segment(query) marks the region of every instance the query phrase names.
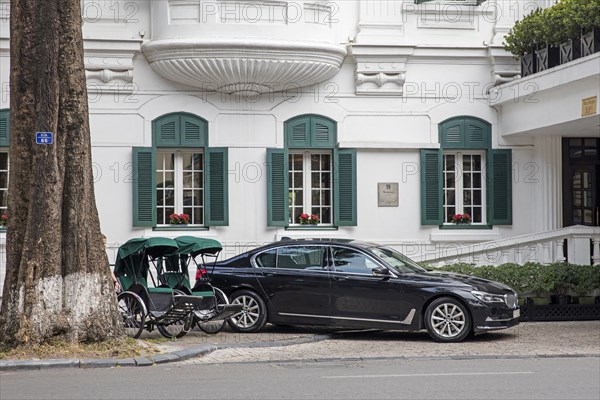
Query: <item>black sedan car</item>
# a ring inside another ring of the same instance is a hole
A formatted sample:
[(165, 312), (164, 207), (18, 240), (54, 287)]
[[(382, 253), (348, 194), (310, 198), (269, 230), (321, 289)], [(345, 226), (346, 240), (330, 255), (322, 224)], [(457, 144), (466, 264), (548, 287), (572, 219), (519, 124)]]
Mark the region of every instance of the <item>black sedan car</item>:
[(458, 342), (473, 334), (510, 327), (518, 324), (519, 310), (516, 292), (503, 284), (474, 277), (445, 273), (429, 272), (405, 256), (388, 247), (350, 240), (290, 240), (270, 244), (217, 263), (211, 274), (212, 283), (226, 293), (231, 303), (243, 305), (243, 311), (229, 319), (230, 327), (239, 332), (257, 332), (268, 322), (281, 325), (302, 325), (350, 328), (415, 331), (425, 329), (434, 340), (441, 342)]

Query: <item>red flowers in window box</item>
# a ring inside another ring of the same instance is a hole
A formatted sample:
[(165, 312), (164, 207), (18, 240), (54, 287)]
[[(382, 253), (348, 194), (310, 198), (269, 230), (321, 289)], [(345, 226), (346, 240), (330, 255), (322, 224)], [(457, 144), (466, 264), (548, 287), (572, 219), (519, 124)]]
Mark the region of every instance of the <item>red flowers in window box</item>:
[(470, 215), (465, 213), (466, 214), (454, 214), (452, 218), (452, 222), (456, 224), (466, 224), (471, 223), (471, 219)]
[(8, 214), (2, 214), (0, 217), (0, 227), (4, 227), (8, 224), (8, 220), (9, 218)]
[(190, 216), (186, 214), (182, 213), (183, 214), (172, 214), (169, 216), (170, 222), (170, 224), (181, 225), (190, 223), (189, 222)]
[(318, 216), (314, 214), (310, 215), (304, 213), (299, 215), (298, 216), (299, 223), (304, 225), (306, 224), (310, 224), (314, 225), (319, 224), (320, 220)]

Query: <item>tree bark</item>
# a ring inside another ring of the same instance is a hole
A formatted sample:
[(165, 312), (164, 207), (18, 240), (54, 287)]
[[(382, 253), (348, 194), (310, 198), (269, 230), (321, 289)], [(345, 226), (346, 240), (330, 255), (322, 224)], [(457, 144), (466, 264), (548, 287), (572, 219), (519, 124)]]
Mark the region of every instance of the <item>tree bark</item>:
[[(123, 331), (106, 254), (102, 240), (94, 193), (88, 108), (83, 52), (81, 0), (12, 0), (10, 19), (11, 28), (10, 49), (11, 72), (10, 87), (10, 166), (8, 212), (10, 216), (7, 231), (7, 268), (0, 315), (0, 340), (13, 345), (42, 343), (56, 337), (79, 342), (100, 341), (121, 336)], [(35, 132), (53, 132), (54, 144), (36, 144)]]

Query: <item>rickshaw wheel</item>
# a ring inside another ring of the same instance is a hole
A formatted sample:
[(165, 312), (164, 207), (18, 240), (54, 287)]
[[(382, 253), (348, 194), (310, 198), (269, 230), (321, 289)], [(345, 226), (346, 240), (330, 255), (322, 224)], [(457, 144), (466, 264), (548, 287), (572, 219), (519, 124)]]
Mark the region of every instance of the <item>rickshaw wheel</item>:
[[(180, 338), (187, 334), (191, 328), (193, 315), (191, 312), (189, 315), (184, 318), (173, 323), (168, 325), (157, 325), (158, 331), (166, 338)], [(175, 295), (182, 295), (186, 294), (182, 291), (174, 288), (173, 293)]]
[(122, 292), (117, 297), (119, 308), (121, 313), (126, 334), (133, 338), (138, 338), (141, 334), (145, 326), (145, 321), (147, 312), (144, 304), (140, 297), (133, 293), (129, 292)]
[(166, 325), (157, 325), (158, 331), (166, 338), (172, 339), (173, 338), (180, 338), (186, 335), (189, 331), (191, 327), (190, 319), (194, 317), (189, 316), (172, 324)]
[[(208, 334), (215, 334), (223, 330), (227, 322), (227, 319), (223, 319), (221, 320), (198, 321), (197, 325), (199, 329)], [(222, 306), (230, 303), (227, 297), (224, 292), (217, 288), (214, 288), (215, 295), (216, 301), (216, 309), (217, 313), (221, 312), (223, 307)]]

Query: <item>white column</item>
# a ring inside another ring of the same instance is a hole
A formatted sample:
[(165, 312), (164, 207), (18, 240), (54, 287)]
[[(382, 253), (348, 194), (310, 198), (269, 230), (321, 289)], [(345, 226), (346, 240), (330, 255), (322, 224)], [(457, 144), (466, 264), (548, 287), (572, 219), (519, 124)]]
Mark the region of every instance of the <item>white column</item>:
[(364, 44), (397, 44), (399, 43), (394, 39), (403, 35), (403, 28), (402, 11), (404, 7), (414, 6), (414, 2), (405, 4), (405, 1), (391, 0), (360, 0), (360, 8), (359, 31), (356, 38), (357, 43)]
[(528, 184), (535, 185), (534, 193), (536, 197), (535, 206), (536, 213), (535, 226), (535, 231), (540, 232), (558, 229), (562, 228), (562, 152), (561, 137), (555, 136), (548, 137), (537, 137), (535, 141), (535, 153), (533, 162), (519, 166), (519, 178), (523, 184)]
[(564, 256), (564, 242), (562, 239), (556, 241), (556, 254), (555, 261), (558, 262), (563, 262), (567, 260)]
[(572, 264), (585, 265), (590, 265), (591, 260), (590, 247), (590, 235), (574, 235), (568, 239), (568, 262)]
[(592, 257), (592, 261), (593, 265), (600, 265), (600, 237), (593, 237), (592, 240), (592, 250), (593, 252)]

